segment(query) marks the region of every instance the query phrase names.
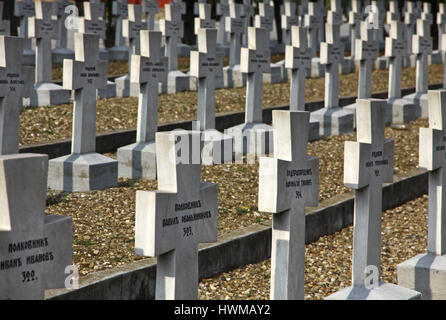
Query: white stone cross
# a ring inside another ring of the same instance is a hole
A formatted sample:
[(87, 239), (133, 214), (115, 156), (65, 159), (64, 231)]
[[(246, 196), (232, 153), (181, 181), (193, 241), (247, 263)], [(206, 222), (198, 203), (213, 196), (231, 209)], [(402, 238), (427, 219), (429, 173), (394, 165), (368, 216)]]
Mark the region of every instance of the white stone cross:
[(285, 66), (287, 69), (291, 69), (292, 74), (290, 88), (290, 110), (295, 111), (305, 111), (305, 83), (306, 69), (310, 66), (311, 60), (311, 54), (307, 44), (307, 29), (304, 27), (292, 26), (291, 33), (291, 45), (286, 45), (285, 56)]
[(314, 2), (308, 2), (308, 13), (304, 15), (304, 26), (308, 28), (308, 41), (311, 52), (312, 57), (316, 57), (319, 46), (318, 36), (319, 34), (319, 30), (321, 26), (321, 21), (323, 20), (321, 14), (318, 10), (318, 4)]
[(215, 28), (215, 20), (211, 19), (211, 11), (212, 7), (211, 4), (203, 3), (198, 3), (199, 17), (194, 18), (194, 31), (195, 35), (198, 35), (199, 28), (200, 29)]
[(143, 0), (142, 3), (143, 12), (147, 13), (146, 14), (147, 29), (150, 30), (155, 30), (155, 14), (159, 12), (159, 5), (158, 1), (154, 0)]
[(351, 35), (350, 39), (351, 47), (351, 58), (352, 56), (355, 60), (355, 50), (356, 41), (359, 37), (360, 33), (360, 24), (364, 16), (361, 6), (361, 1), (359, 0), (352, 0), (351, 5), (351, 11), (349, 11), (349, 22)]
[(284, 31), (285, 29), (286, 37), (285, 42), (287, 45), (291, 45), (291, 27), (294, 26), (298, 26), (299, 24), (299, 18), (296, 14), (296, 3), (292, 2), (285, 2), (284, 5), (284, 15), (281, 16), (281, 26)]
[(390, 0), (389, 3), (389, 11), (386, 12), (386, 18), (387, 24), (390, 24), (392, 20), (393, 21), (400, 21), (400, 16), (399, 5), (399, 1), (395, 0)]
[[(356, 104), (357, 142), (349, 141), (345, 142), (344, 157), (344, 185), (355, 190), (353, 250), (353, 269), (352, 285), (361, 287), (365, 286), (369, 268), (374, 267), (380, 273), (381, 257), (381, 226), (382, 204), (382, 182), (393, 182), (394, 144), (393, 140), (384, 138), (386, 100), (370, 99), (357, 99)], [(380, 274), (374, 275), (380, 279)]]
[(437, 14), (437, 18), (438, 38), (438, 47), (441, 51), (442, 45), (442, 39), (444, 34), (446, 34), (446, 4), (444, 3), (438, 3), (439, 7), (439, 10)]
[(161, 32), (155, 31), (141, 30), (140, 35), (141, 48), (140, 53), (132, 56), (131, 64), (132, 68), (131, 77), (131, 82), (139, 84), (140, 88), (140, 92), (138, 108), (138, 113), (137, 142), (146, 142), (155, 140), (155, 133), (157, 132), (158, 118), (158, 83), (167, 80), (167, 57), (160, 56), (161, 44)]
[(376, 36), (376, 29), (370, 28), (367, 26), (367, 22), (361, 22), (360, 29), (361, 34), (361, 38), (356, 40), (356, 51), (355, 56), (356, 60), (360, 61), (359, 79), (358, 88), (358, 98), (370, 98), (372, 93), (371, 92), (371, 84), (372, 80), (371, 78), (373, 67), (374, 61), (378, 58), (379, 54), (379, 43)]
[(444, 90), (428, 91), (429, 107), (429, 128), (420, 128), (419, 139), (419, 167), (429, 171), (429, 196), (428, 239), (428, 252), (437, 255), (442, 255), (446, 253), (446, 211), (445, 202), (446, 198), (444, 181), (446, 181), (446, 91)]
[(0, 235), (0, 299), (44, 299), (45, 289), (60, 288), (65, 287), (65, 279), (70, 275), (65, 273), (67, 267), (72, 266), (72, 217), (45, 214), (48, 170), (48, 156), (36, 154), (15, 154), (13, 155), (0, 156), (0, 188), (2, 192), (0, 199), (0, 217), (2, 224)]
[(198, 1), (194, 1), (194, 15), (199, 15), (199, 5), (202, 4), (204, 4), (208, 1), (206, 0), (196, 0)]
[(231, 66), (240, 65), (241, 38), (241, 36), (246, 29), (245, 20), (241, 18), (242, 5), (232, 1), (229, 5), (229, 10), (230, 12), (229, 17), (226, 17), (226, 30), (230, 35), (230, 50), (229, 65)]
[(107, 81), (107, 61), (99, 61), (99, 36), (92, 34), (75, 33), (75, 60), (65, 59), (63, 67), (63, 85), (64, 89), (75, 90), (74, 97), (73, 131), (72, 146), (72, 154), (78, 154), (90, 153), (96, 151), (96, 89), (105, 89)]
[(185, 15), (186, 13), (186, 5), (183, 1), (179, 0), (174, 0), (169, 4), (174, 5), (179, 6), (180, 10), (181, 15)]
[(219, 24), (218, 43), (223, 45), (227, 45), (228, 43), (227, 37), (226, 18), (230, 16), (229, 1), (227, 0), (220, 0), (220, 1), (216, 6), (216, 13), (219, 17), (220, 15)]
[(198, 81), (198, 105), (197, 116), (200, 126), (200, 130), (215, 129), (215, 80), (218, 75), (222, 75), (222, 70), (223, 64), (222, 57), (216, 54), (216, 49), (217, 29), (199, 29), (198, 36), (198, 51), (192, 51), (190, 56), (191, 60), (190, 65), (190, 75), (196, 77)]
[(248, 42), (248, 27), (250, 27), (252, 23), (252, 17), (254, 17), (255, 13), (254, 7), (253, 6), (251, 2), (251, 0), (243, 0), (242, 8), (242, 12), (241, 17), (245, 20), (244, 25), (245, 23), (245, 32), (243, 33), (242, 42), (243, 46), (247, 46)]
[(28, 28), (29, 28), (28, 33), (29, 37), (36, 38), (37, 42), (36, 57), (36, 75), (35, 73), (36, 83), (52, 82), (52, 57), (51, 40), (57, 38), (58, 29), (57, 28), (57, 21), (52, 19), (53, 6), (53, 2), (43, 2), (40, 0), (35, 1), (35, 17), (29, 17)]
[(270, 4), (265, 1), (263, 2), (259, 2), (259, 14), (255, 16), (254, 21), (254, 26), (257, 28), (262, 28), (267, 30), (268, 44), (269, 47), (269, 43), (270, 33), (273, 29), (274, 17), (274, 7)]
[(19, 36), (25, 39), (25, 45), (24, 50), (31, 50), (31, 40), (28, 36), (28, 17), (35, 16), (35, 11), (34, 4), (33, 0), (23, 0), (21, 1), (15, 1), (14, 10), (14, 15), (20, 18), (20, 23)]
[(3, 16), (4, 2), (0, 2), (0, 35), (10, 35), (10, 21), (6, 20), (3, 20)]
[(432, 26), (433, 22), (433, 17), (432, 13), (431, 4), (430, 2), (423, 2), (423, 5), (421, 15), (421, 19), (422, 19), (429, 22)]
[(343, 11), (341, 3), (341, 0), (330, 0), (331, 5), (330, 9), (327, 13), (327, 23), (337, 25), (342, 25), (343, 21)]
[(184, 29), (183, 28), (183, 23), (181, 19), (181, 8), (179, 5), (167, 4), (165, 6), (165, 19), (160, 20), (160, 29), (162, 33), (165, 38), (166, 44), (166, 55), (169, 59), (169, 70), (178, 70), (178, 56), (177, 45), (180, 40), (183, 36)]
[(404, 30), (403, 23), (399, 21), (391, 21), (390, 26), (390, 37), (386, 37), (385, 56), (390, 57), (389, 74), (389, 82), (388, 97), (389, 99), (396, 98), (401, 98), (401, 86), (402, 68), (402, 64), (403, 58), (407, 56), (406, 44), (406, 40), (404, 36)]
[(307, 149), (310, 112), (296, 111), (273, 111), (274, 145), (274, 157), (261, 157), (259, 163), (259, 192), (258, 196), (259, 210), (273, 214), (271, 266), (271, 283), (270, 298), (276, 300), (288, 300), (304, 299), (305, 240), (305, 206), (317, 206), (319, 189), (319, 163), (318, 158), (307, 155)]
[(245, 123), (257, 123), (262, 122), (262, 107), (263, 85), (263, 73), (267, 73), (270, 72), (270, 51), (269, 51), (267, 30), (262, 28), (248, 27), (248, 48), (241, 48), (241, 65), (240, 69), (242, 73), (247, 73), (247, 78), (245, 114)]
[[(201, 163), (195, 164), (189, 160), (201, 149), (193, 151), (191, 146), (196, 140), (200, 141), (200, 133), (196, 131), (184, 132), (160, 132), (156, 133), (156, 146), (158, 177), (158, 191), (137, 191), (136, 198), (136, 213), (135, 252), (139, 255), (157, 257), (156, 287), (155, 299), (159, 300), (166, 299), (197, 299), (198, 293), (198, 244), (202, 242), (215, 242), (217, 238), (217, 197), (218, 189), (216, 184), (200, 181), (201, 169)], [(187, 153), (189, 162), (185, 163), (178, 159), (178, 139), (183, 146), (181, 153)]]
[(407, 6), (407, 10), (404, 14), (404, 22), (406, 29), (406, 34), (407, 44), (408, 54), (412, 54), (412, 40), (413, 36), (416, 31), (415, 29), (416, 25), (417, 15), (415, 8), (415, 3), (412, 1), (406, 1)]
[(321, 43), (320, 54), (320, 62), (322, 65), (326, 65), (325, 80), (325, 108), (339, 107), (339, 65), (344, 57), (344, 45), (340, 40), (340, 26), (326, 23), (326, 36), (327, 42)]
[(59, 48), (67, 48), (67, 29), (65, 25), (67, 17), (71, 14), (66, 12), (65, 13), (65, 8), (70, 5), (72, 5), (72, 3), (68, 0), (58, 0), (56, 5), (55, 6), (57, 18), (57, 43), (56, 47)]
[(19, 133), (20, 123), (19, 119), (22, 106), (22, 100), (23, 96), (30, 96), (33, 88), (34, 68), (22, 66), (22, 59), (25, 40), (23, 38), (6, 36), (0, 36), (0, 155), (19, 153)]
[(104, 15), (104, 3), (96, 3), (89, 1), (91, 2), (83, 2), (84, 10), (84, 17), (79, 19), (80, 23), (79, 33), (87, 33), (92, 34), (99, 35), (100, 40), (104, 40), (106, 36), (105, 35), (106, 29), (105, 22), (102, 18)]
[(116, 17), (115, 39), (115, 46), (125, 46), (126, 44), (122, 31), (122, 21), (128, 16), (128, 12), (127, 8), (128, 0), (115, 0), (112, 4), (112, 15)]
[(428, 57), (432, 52), (432, 40), (430, 32), (431, 23), (427, 20), (417, 19), (417, 34), (412, 36), (412, 52), (417, 55), (416, 68), (416, 93), (423, 93), (427, 92), (428, 88)]
[(142, 19), (142, 8), (140, 5), (128, 4), (128, 18), (123, 20), (122, 24), (123, 37), (129, 39), (129, 54), (128, 65), (129, 74), (131, 74), (131, 56), (135, 54), (139, 54), (140, 48), (140, 30), (144, 30), (146, 26)]

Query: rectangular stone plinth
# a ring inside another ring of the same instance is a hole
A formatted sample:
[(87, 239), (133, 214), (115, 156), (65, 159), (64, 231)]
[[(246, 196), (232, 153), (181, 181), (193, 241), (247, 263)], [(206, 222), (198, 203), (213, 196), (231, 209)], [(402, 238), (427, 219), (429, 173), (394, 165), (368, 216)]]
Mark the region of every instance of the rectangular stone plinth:
[(137, 179), (141, 178), (148, 179), (156, 179), (156, 145), (154, 140), (149, 142), (140, 142), (119, 148), (117, 154), (118, 164), (118, 176), (133, 179)]
[(421, 93), (414, 93), (403, 97), (403, 99), (408, 101), (408, 102), (416, 105), (416, 107), (420, 109), (420, 115), (423, 119), (428, 117), (428, 100), (427, 93), (423, 93), (419, 92)]
[(353, 131), (354, 117), (354, 113), (353, 111), (338, 107), (332, 108), (323, 108), (311, 113), (310, 121), (316, 121), (320, 123), (320, 127), (319, 132), (320, 136), (341, 135), (339, 134), (347, 133)]
[(359, 286), (356, 287), (352, 286), (343, 289), (325, 298), (325, 300), (419, 300), (421, 296), (420, 293), (409, 289), (392, 284), (381, 282), (377, 288), (371, 289), (366, 289), (365, 287)]

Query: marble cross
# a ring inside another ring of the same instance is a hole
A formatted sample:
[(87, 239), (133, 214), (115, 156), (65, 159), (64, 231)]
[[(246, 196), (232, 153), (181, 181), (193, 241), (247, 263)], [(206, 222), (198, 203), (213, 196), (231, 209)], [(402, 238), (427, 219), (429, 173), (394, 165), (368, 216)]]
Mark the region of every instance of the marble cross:
[(438, 3), (439, 6), (439, 10), (437, 14), (437, 18), (438, 36), (438, 48), (441, 50), (442, 47), (443, 35), (446, 34), (446, 4), (444, 3)]
[(198, 81), (198, 106), (197, 115), (200, 126), (199, 130), (215, 129), (215, 80), (218, 75), (222, 75), (223, 60), (221, 56), (217, 56), (216, 49), (217, 29), (199, 29), (198, 34), (198, 51), (192, 51), (190, 57), (190, 75), (196, 77)]
[(107, 61), (99, 61), (99, 35), (79, 33), (75, 33), (75, 60), (65, 58), (63, 68), (63, 89), (74, 90), (74, 99), (72, 154), (82, 154), (96, 152), (96, 89), (105, 89), (107, 81)]
[(326, 23), (326, 34), (327, 42), (321, 43), (320, 54), (320, 62), (322, 65), (326, 65), (325, 80), (325, 108), (339, 107), (339, 65), (344, 57), (344, 45), (340, 40), (340, 26)]
[(35, 1), (35, 17), (29, 17), (28, 28), (29, 28), (28, 33), (29, 37), (36, 38), (37, 42), (36, 55), (36, 83), (52, 82), (52, 57), (51, 40), (57, 38), (58, 29), (57, 28), (57, 21), (52, 19), (53, 6), (53, 2), (43, 2), (40, 0)]
[(73, 4), (68, 0), (58, 0), (56, 5), (55, 6), (57, 18), (57, 43), (56, 47), (59, 48), (67, 48), (67, 29), (65, 25), (67, 17), (71, 14), (66, 12), (65, 11), (66, 7)]
[(445, 205), (446, 197), (445, 191), (446, 171), (446, 93), (445, 90), (428, 91), (429, 109), (429, 128), (420, 128), (419, 137), (419, 167), (429, 171), (429, 193), (428, 216), (428, 252), (440, 256), (446, 254), (446, 209)]
[(403, 23), (399, 21), (391, 21), (390, 26), (390, 36), (386, 38), (385, 56), (390, 57), (389, 74), (389, 82), (388, 97), (389, 99), (396, 98), (401, 98), (401, 86), (402, 68), (402, 64), (403, 58), (407, 56), (406, 44), (406, 40), (404, 36), (404, 30)]
[(364, 15), (362, 11), (361, 5), (361, 1), (359, 0), (352, 0), (351, 6), (351, 11), (349, 11), (349, 18), (348, 22), (350, 26), (351, 38), (350, 36), (351, 50), (351, 58), (352, 56), (355, 60), (355, 50), (356, 41), (359, 37), (360, 33), (360, 24), (362, 20)]
[(330, 5), (331, 3), (330, 9), (327, 13), (327, 23), (337, 25), (342, 25), (343, 21), (343, 11), (341, 3), (341, 0), (330, 0)]
[(10, 21), (6, 20), (3, 20), (3, 16), (4, 2), (0, 2), (0, 35), (10, 35)]
[[(188, 132), (157, 132), (156, 137), (156, 146), (158, 177), (158, 191), (137, 191), (136, 198), (136, 213), (135, 252), (139, 255), (157, 257), (156, 287), (155, 300), (172, 300), (197, 299), (198, 293), (199, 268), (198, 263), (198, 244), (202, 242), (215, 242), (217, 238), (217, 218), (218, 214), (217, 199), (218, 188), (216, 184), (201, 181), (201, 163), (195, 164), (190, 161), (190, 157), (194, 157), (194, 153), (201, 152), (200, 148), (194, 152), (190, 146), (196, 141), (200, 141), (200, 133), (196, 131)], [(178, 153), (178, 141), (190, 148), (181, 148), (182, 155), (187, 153), (187, 163), (182, 162)]]
[(30, 96), (33, 89), (34, 69), (33, 67), (22, 66), (22, 59), (25, 40), (23, 38), (6, 36), (0, 36), (0, 155), (14, 154), (19, 152), (19, 146), (20, 112), (22, 108), (22, 98), (25, 96)]
[(389, 0), (389, 11), (386, 12), (386, 18), (387, 24), (390, 24), (392, 20), (393, 21), (400, 21), (400, 20), (399, 1), (395, 0), (391, 0), (390, 2)]
[(147, 29), (150, 30), (155, 30), (155, 14), (159, 12), (159, 5), (158, 1), (154, 0), (143, 0), (142, 3), (143, 12), (147, 13), (146, 14)]
[(258, 202), (259, 210), (273, 214), (271, 265), (271, 283), (270, 298), (276, 300), (288, 300), (304, 299), (305, 240), (305, 206), (317, 206), (319, 190), (319, 162), (318, 158), (307, 155), (307, 149), (310, 112), (298, 111), (273, 111), (274, 145), (274, 157), (261, 157), (259, 163), (259, 185)]
[(112, 2), (112, 15), (116, 18), (115, 39), (115, 46), (125, 46), (126, 44), (122, 31), (122, 22), (128, 15), (128, 10), (127, 8), (128, 0), (117, 0)]
[[(375, 99), (357, 99), (356, 104), (357, 142), (349, 141), (345, 142), (344, 157), (344, 185), (355, 190), (353, 242), (353, 268), (352, 286), (365, 287), (368, 268), (375, 267), (380, 274), (381, 256), (381, 226), (382, 204), (382, 182), (393, 182), (394, 141), (384, 138), (384, 134), (386, 111), (386, 101)], [(378, 285), (378, 282), (371, 285)]]
[(165, 19), (160, 20), (160, 29), (162, 33), (165, 38), (166, 44), (166, 56), (169, 57), (169, 70), (178, 70), (178, 52), (177, 45), (180, 40), (183, 36), (184, 31), (183, 27), (183, 23), (181, 19), (181, 8), (179, 5), (167, 4), (165, 6)]
[(230, 35), (230, 48), (229, 65), (231, 66), (240, 65), (241, 36), (246, 29), (245, 20), (241, 18), (242, 5), (231, 1), (229, 5), (229, 10), (230, 12), (229, 17), (226, 17), (226, 30)]
[(0, 188), (2, 192), (0, 199), (0, 217), (2, 224), (0, 236), (0, 299), (44, 299), (45, 289), (60, 288), (65, 287), (65, 279), (70, 275), (65, 273), (67, 267), (72, 265), (72, 242), (73, 234), (71, 217), (45, 214), (48, 171), (48, 156), (37, 154), (16, 154), (0, 156)]
[(308, 41), (311, 52), (312, 57), (316, 57), (319, 46), (318, 36), (319, 34), (319, 29), (321, 25), (322, 17), (318, 11), (318, 7), (317, 3), (313, 2), (308, 2), (308, 13), (304, 17), (304, 26), (308, 28)]
[(428, 88), (428, 57), (432, 52), (432, 40), (430, 32), (431, 23), (429, 21), (421, 19), (417, 19), (417, 34), (412, 36), (412, 52), (417, 55), (416, 66), (416, 92), (427, 92)]
[(129, 39), (129, 54), (128, 65), (129, 74), (131, 74), (131, 56), (135, 54), (139, 54), (140, 50), (139, 42), (140, 36), (140, 30), (144, 30), (146, 26), (142, 19), (142, 8), (140, 5), (128, 4), (128, 18), (122, 21), (122, 29), (123, 37)]
[(288, 45), (292, 44), (291, 43), (291, 27), (294, 26), (298, 26), (299, 24), (299, 18), (296, 14), (296, 3), (290, 2), (285, 2), (284, 5), (284, 15), (281, 16), (281, 26), (283, 30), (285, 30), (286, 37), (285, 42)]
[(290, 88), (290, 111), (305, 111), (305, 85), (306, 69), (310, 67), (311, 59), (311, 54), (307, 44), (307, 29), (304, 27), (292, 26), (291, 33), (291, 45), (286, 45), (285, 56), (285, 68), (290, 69), (292, 74)]
[(243, 46), (247, 46), (248, 42), (248, 27), (250, 27), (252, 23), (252, 19), (255, 15), (255, 11), (253, 6), (252, 5), (251, 0), (243, 0), (242, 9), (242, 18), (246, 21), (244, 22), (245, 26), (245, 32), (243, 33), (242, 42)]
[(104, 40), (106, 36), (106, 27), (105, 22), (102, 18), (104, 15), (104, 3), (83, 2), (84, 10), (84, 17), (79, 19), (80, 23), (79, 33), (87, 33), (92, 34), (99, 35), (100, 40)]
[(215, 20), (211, 19), (211, 13), (212, 7), (210, 4), (202, 3), (198, 3), (199, 17), (194, 18), (194, 31), (195, 35), (198, 35), (199, 28), (200, 29), (215, 28)]
[(216, 6), (216, 12), (217, 16), (220, 16), (219, 23), (218, 43), (223, 45), (227, 45), (228, 44), (226, 26), (226, 18), (230, 16), (229, 1), (227, 0), (220, 0), (220, 1)]
[(31, 50), (31, 40), (28, 35), (28, 17), (35, 16), (35, 11), (34, 4), (33, 0), (23, 0), (21, 1), (15, 1), (14, 11), (14, 15), (20, 18), (20, 23), (19, 36), (25, 39), (25, 45), (24, 50)]
[(415, 29), (416, 25), (417, 15), (415, 8), (415, 3), (412, 1), (407, 1), (407, 10), (404, 14), (404, 22), (406, 30), (406, 34), (407, 44), (408, 54), (412, 54), (412, 40), (413, 36), (416, 31)]
[(270, 37), (270, 33), (273, 29), (274, 17), (274, 7), (270, 4), (265, 2), (265, 1), (263, 2), (259, 2), (259, 15), (256, 15), (254, 19), (254, 26), (257, 28), (262, 28), (267, 30), (268, 44)]
[(372, 93), (371, 92), (371, 85), (372, 79), (371, 79), (374, 62), (379, 56), (379, 43), (376, 36), (376, 29), (370, 28), (368, 27), (366, 22), (361, 22), (360, 28), (361, 34), (361, 38), (356, 40), (356, 51), (355, 56), (357, 61), (360, 61), (359, 79), (358, 88), (358, 98), (370, 98)]
[(262, 113), (263, 80), (263, 73), (267, 73), (270, 72), (270, 53), (268, 43), (268, 31), (262, 28), (248, 27), (248, 48), (241, 48), (241, 62), (240, 69), (242, 73), (247, 73), (247, 78), (245, 114), (245, 123), (261, 123), (263, 118)]

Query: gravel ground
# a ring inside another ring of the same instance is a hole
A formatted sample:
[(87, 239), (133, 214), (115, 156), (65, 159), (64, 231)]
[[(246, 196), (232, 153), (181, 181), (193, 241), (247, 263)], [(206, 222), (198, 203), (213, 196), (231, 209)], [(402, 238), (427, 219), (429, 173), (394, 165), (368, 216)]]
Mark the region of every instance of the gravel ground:
[[(399, 207), (384, 212), (382, 218), (382, 279), (387, 282), (397, 284), (396, 265), (420, 253), (426, 252), (427, 244), (427, 218), (428, 196), (424, 195)], [(322, 237), (317, 241), (306, 246), (305, 255), (305, 299), (322, 299), (344, 287), (351, 286), (351, 268), (353, 227), (349, 226), (332, 235)], [(260, 263), (248, 265), (230, 272), (224, 273), (216, 278), (204, 279), (199, 284), (199, 298), (204, 300), (213, 299), (228, 299), (232, 300), (247, 299), (260, 300), (269, 299), (270, 283), (270, 259)]]
[[(80, 268), (81, 275), (140, 259), (134, 252), (134, 228), (135, 194), (136, 190), (154, 190), (158, 187), (156, 181), (120, 179), (117, 187), (98, 191), (75, 193), (58, 192), (50, 190), (48, 194), (47, 213), (67, 215), (73, 217), (74, 225), (74, 237), (73, 241), (74, 261)], [(258, 181), (258, 162), (254, 164), (226, 164), (202, 167), (202, 180), (217, 183), (219, 187), (218, 202), (219, 213), (218, 226), (219, 235), (256, 223), (271, 219), (270, 214), (258, 212), (257, 205)], [(355, 140), (355, 132), (309, 143), (309, 154), (320, 157), (320, 201), (326, 200), (337, 194), (351, 191), (343, 186), (343, 151), (344, 141)], [(405, 130), (386, 128), (386, 137), (395, 139), (395, 175), (404, 175), (415, 169), (418, 163), (418, 135), (419, 127), (427, 126), (427, 119), (420, 119), (407, 125)], [(107, 155), (115, 158), (115, 153)]]
[[(72, 104), (64, 105), (23, 109), (21, 116), (20, 144), (25, 145), (72, 138)], [(136, 128), (137, 116), (137, 98), (117, 98), (97, 100), (97, 132), (102, 133), (126, 129)], [(197, 93), (192, 91), (173, 94), (164, 94), (159, 96), (159, 123), (196, 119), (196, 113)], [(246, 88), (216, 89), (216, 113), (220, 114), (232, 111), (244, 111)], [(289, 84), (285, 82), (278, 84), (265, 84), (263, 94), (263, 106), (273, 106), (289, 103)], [(307, 79), (306, 92), (306, 101), (312, 101), (322, 100), (324, 96), (324, 78), (319, 78)], [(340, 97), (356, 96), (357, 90), (358, 73), (340, 75)], [(388, 70), (374, 70), (372, 78), (372, 86), (373, 92), (387, 91)], [(443, 75), (443, 65), (430, 65), (429, 70), (429, 83), (441, 83)], [(415, 68), (408, 68), (403, 70), (403, 87), (415, 87)]]

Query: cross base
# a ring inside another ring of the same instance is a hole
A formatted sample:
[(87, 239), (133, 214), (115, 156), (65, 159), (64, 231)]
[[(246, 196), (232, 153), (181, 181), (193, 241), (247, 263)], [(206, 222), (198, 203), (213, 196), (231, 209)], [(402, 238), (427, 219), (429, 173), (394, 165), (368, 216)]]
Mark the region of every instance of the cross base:
[(109, 49), (109, 60), (112, 61), (128, 61), (128, 57), (129, 51), (128, 46), (115, 46)]
[(338, 107), (333, 107), (329, 108), (323, 108), (318, 110), (311, 113), (310, 121), (316, 121), (320, 123), (319, 132), (320, 136), (339, 135), (345, 133), (353, 131), (353, 125), (354, 113), (350, 110)]
[(202, 165), (210, 165), (228, 163), (232, 163), (233, 145), (233, 140), (232, 136), (222, 133), (214, 129), (207, 129), (202, 132), (202, 139), (204, 144), (202, 154)]
[(30, 49), (24, 49), (23, 53), (22, 62), (23, 65), (35, 65), (35, 51)]
[(421, 297), (421, 293), (402, 287), (396, 285), (383, 282), (380, 282), (379, 287), (372, 289), (367, 289), (361, 286), (351, 286), (343, 289), (325, 298), (325, 300), (419, 300)]
[[(107, 81), (107, 85), (106, 89), (98, 89), (97, 92), (97, 97), (101, 98), (102, 99), (116, 97), (117, 95), (117, 90), (116, 85), (115, 83), (111, 81)], [(74, 91), (73, 94), (74, 96)]]
[(413, 54), (411, 54), (403, 58), (403, 66), (404, 68), (411, 67), (416, 67), (416, 59), (417, 55)]
[(75, 55), (74, 56), (74, 51), (66, 48), (56, 48), (52, 50), (52, 61), (53, 65), (62, 65), (64, 59), (74, 59)]
[(271, 63), (270, 66), (270, 72), (268, 73), (263, 73), (263, 83), (270, 83), (272, 84), (277, 83), (281, 83), (283, 80), (283, 75), (282, 77), (283, 71), (282, 73), (282, 68), (280, 65), (273, 63)]
[(427, 118), (428, 116), (428, 96), (427, 92), (423, 93), (424, 92), (420, 92), (418, 93), (414, 93), (403, 97), (403, 99), (409, 102), (410, 103), (415, 104), (418, 109), (417, 114), (423, 118)]
[(439, 256), (429, 253), (425, 254), (420, 254), (398, 265), (397, 266), (398, 285), (420, 292), (423, 300), (446, 300), (446, 255)]
[(108, 61), (109, 59), (109, 53), (107, 49), (103, 48), (99, 48), (99, 60)]
[(116, 78), (114, 82), (115, 82), (116, 86), (116, 96), (121, 97), (139, 97), (139, 84), (135, 84), (130, 82), (130, 78), (128, 74), (127, 75)]
[(196, 47), (192, 47), (188, 45), (182, 43), (178, 43), (177, 46), (177, 50), (179, 58), (180, 57), (190, 57), (190, 54), (191, 50), (195, 50), (198, 48)]
[(154, 140), (147, 142), (139, 142), (119, 148), (117, 153), (118, 165), (118, 176), (133, 179), (156, 179), (156, 144)]
[(380, 56), (375, 60), (374, 69), (379, 70), (384, 70), (389, 68), (390, 62), (390, 58), (386, 56)]
[(34, 85), (34, 91), (30, 100), (30, 106), (43, 106), (56, 105), (67, 104), (70, 100), (70, 96), (71, 92), (69, 90), (63, 89), (63, 87), (55, 84), (46, 82), (47, 83), (38, 83)]
[(236, 65), (234, 66), (228, 66), (223, 68), (224, 87), (229, 88), (244, 87), (246, 86), (247, 78), (247, 74), (245, 73), (241, 73), (240, 70), (240, 65)]
[(230, 53), (230, 46), (227, 44), (217, 44), (216, 46), (216, 50), (217, 52), (229, 57)]
[(87, 153), (85, 154), (73, 154), (54, 159), (49, 161), (48, 182), (48, 187), (55, 190), (74, 192), (81, 192), (93, 190), (99, 190), (117, 186), (118, 170), (118, 163), (117, 161), (97, 153)]
[(161, 83), (159, 84), (160, 88), (159, 93), (176, 93), (190, 90), (190, 76), (182, 72), (177, 70), (172, 70), (174, 71), (169, 71), (167, 79), (167, 83)]
[(236, 156), (248, 154), (251, 155), (257, 154), (258, 156), (273, 153), (273, 130), (271, 126), (263, 123), (244, 123), (227, 129), (226, 134), (227, 134), (233, 137), (233, 149), (236, 155)]
[(311, 67), (307, 72), (307, 77), (324, 77), (325, 73), (325, 65), (321, 65), (320, 62), (320, 58), (318, 57), (313, 57), (311, 60)]
[(430, 56), (428, 56), (428, 64), (441, 64), (443, 63), (442, 52), (438, 50), (434, 50)]
[(415, 120), (421, 115), (417, 113), (421, 110), (415, 106), (416, 105), (404, 99), (398, 98), (388, 99), (387, 104), (386, 119), (386, 123), (396, 124), (400, 124), (407, 123), (411, 121)]
[(284, 82), (291, 78), (291, 69), (289, 69), (289, 70), (285, 68), (285, 60), (281, 60), (274, 64), (279, 65), (281, 69), (281, 73), (282, 81), (284, 81)]

